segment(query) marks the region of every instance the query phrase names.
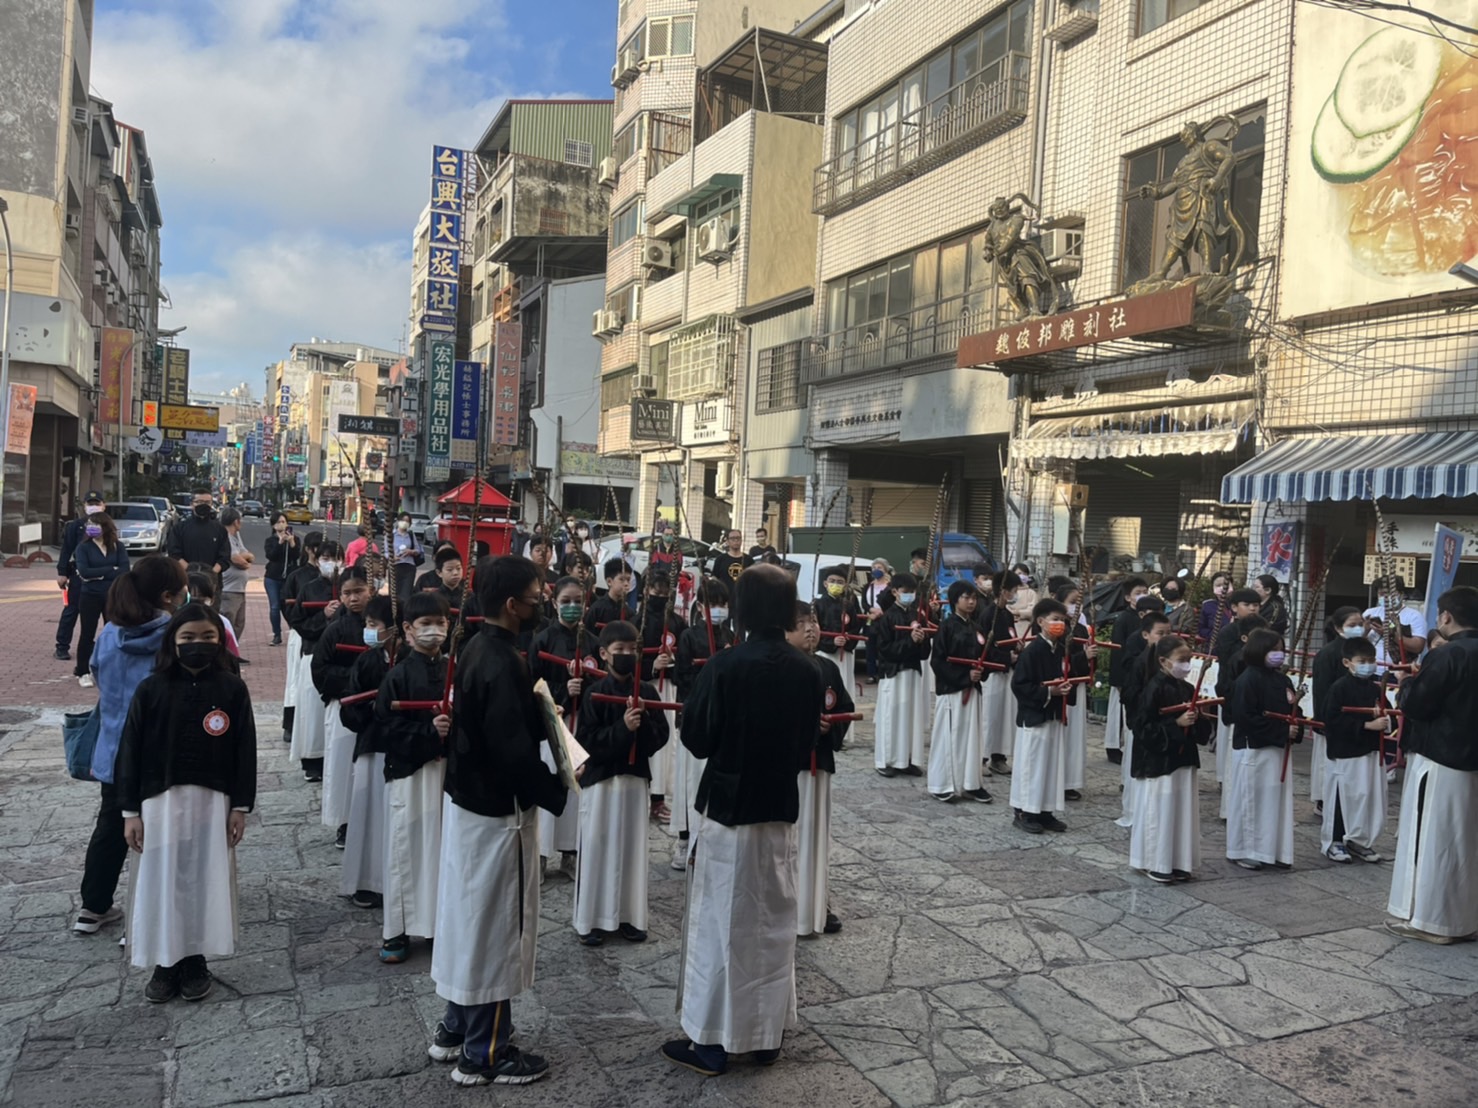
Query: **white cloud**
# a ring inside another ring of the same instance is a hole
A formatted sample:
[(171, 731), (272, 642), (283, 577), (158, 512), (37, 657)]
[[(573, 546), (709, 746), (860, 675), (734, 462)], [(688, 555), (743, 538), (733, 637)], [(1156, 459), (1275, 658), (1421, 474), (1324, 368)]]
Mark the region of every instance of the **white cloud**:
[(264, 389), (263, 366), (287, 356), (291, 343), (314, 337), (398, 349), (409, 303), (409, 239), (358, 246), (320, 236), (281, 235), (227, 253), (218, 272), (198, 272), (165, 279), (176, 310), (161, 313), (161, 327), (188, 326), (178, 342), (192, 351), (192, 385), (205, 390), (223, 389), (245, 380), (259, 397)]

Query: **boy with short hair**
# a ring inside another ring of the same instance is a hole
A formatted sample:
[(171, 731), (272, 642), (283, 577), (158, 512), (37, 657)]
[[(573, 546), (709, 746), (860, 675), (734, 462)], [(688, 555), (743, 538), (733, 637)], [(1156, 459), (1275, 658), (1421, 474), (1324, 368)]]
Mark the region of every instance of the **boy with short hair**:
[[(597, 638), (588, 632), (581, 621), (587, 602), (581, 582), (568, 576), (556, 583), (554, 594), (556, 619), (535, 634), (529, 650), (529, 667), (535, 681), (543, 679), (568, 728), (573, 732), (578, 729), (579, 699), (587, 680), (593, 680), (593, 671), (599, 669)], [(541, 810), (539, 814), (541, 869), (547, 869), (547, 862), (559, 857), (561, 870), (573, 881), (579, 829), (578, 806), (568, 805), (560, 816)], [(556, 769), (552, 752), (546, 743), (541, 749), (541, 757), (550, 769)], [(568, 659), (563, 665), (540, 655)]]
[(919, 763), (924, 760), (925, 692), (922, 666), (931, 651), (919, 605), (918, 582), (911, 574), (901, 573), (894, 576), (891, 585), (896, 602), (877, 621), (878, 651), (882, 665), (875, 719), (875, 769), (883, 777), (924, 775)]
[[(796, 824), (797, 842), (797, 934), (801, 937), (840, 932), (843, 924), (829, 909), (829, 860), (831, 813), (831, 785), (835, 770), (835, 752), (840, 750), (850, 723), (842, 720), (832, 722), (823, 717), (815, 747), (803, 757), (798, 776), (799, 812)], [(820, 671), (825, 683), (824, 716), (852, 714), (855, 706), (833, 661), (827, 656), (816, 652), (822, 633), (813, 607), (803, 602), (796, 603), (796, 627), (786, 633), (786, 641), (806, 655)]]
[(335, 845), (342, 850), (346, 841), (349, 800), (352, 784), (354, 736), (340, 718), (339, 701), (349, 691), (351, 671), (363, 644), (364, 610), (371, 596), (371, 588), (364, 565), (356, 565), (344, 571), (339, 582), (340, 607), (329, 621), (314, 650), (310, 664), (311, 678), (324, 706), (324, 753), (321, 825), (335, 830)]
[[(985, 667), (987, 638), (975, 621), (979, 593), (970, 582), (954, 581), (946, 594), (952, 612), (935, 634), (930, 662), (935, 678), (937, 696), (928, 767), (927, 789), (934, 798), (947, 803), (963, 796), (985, 804), (993, 799), (982, 783), (982, 753), (981, 682), (988, 676)], [(969, 664), (953, 659), (979, 659)]]
[(1017, 705), (1016, 763), (1013, 770), (1010, 797), (1016, 827), (1030, 834), (1066, 831), (1066, 825), (1052, 814), (1065, 808), (1063, 750), (1066, 732), (1066, 710), (1076, 695), (1077, 686), (1062, 681), (1071, 663), (1067, 655), (1069, 624), (1065, 605), (1051, 598), (1038, 601), (1031, 613), (1038, 632), (1024, 648), (1012, 674), (1012, 689)]
[[(678, 637), (686, 627), (686, 622), (676, 609), (671, 580), (666, 569), (653, 566), (646, 575), (646, 595), (639, 614), (641, 677), (643, 681), (655, 683), (658, 701), (672, 701), (672, 690), (667, 681), (674, 664)], [(673, 744), (667, 744), (650, 759), (650, 816), (654, 821), (665, 822), (671, 819), (671, 811), (665, 800), (671, 784)], [(665, 713), (669, 734), (676, 728), (675, 713)]]
[(843, 637), (850, 634), (859, 634), (863, 625), (856, 596), (848, 586), (848, 574), (846, 565), (834, 565), (823, 570), (823, 591), (814, 604), (814, 615), (820, 631), (819, 652), (836, 664), (849, 697), (855, 702), (857, 695), (854, 653), (858, 641)]
[(1321, 848), (1330, 861), (1347, 863), (1354, 859), (1374, 863), (1384, 860), (1372, 847), (1383, 828), (1386, 808), (1386, 778), (1379, 754), (1393, 723), (1377, 673), (1377, 649), (1367, 638), (1357, 638), (1343, 643), (1342, 662), (1347, 674), (1333, 683), (1325, 700), (1326, 763)]
[[(1226, 701), (1230, 698), (1232, 687), (1242, 668), (1240, 655), (1250, 631), (1267, 625), (1259, 613), (1261, 600), (1253, 589), (1241, 589), (1229, 593), (1225, 599), (1227, 621), (1216, 634), (1211, 647), (1217, 666), (1217, 676), (1214, 686), (1216, 697)], [(1215, 773), (1221, 788), (1219, 807), (1220, 818), (1226, 819), (1227, 785), (1230, 773), (1233, 728), (1223, 705), (1219, 706), (1216, 732)]]
[[(581, 771), (580, 834), (573, 921), (582, 945), (601, 946), (605, 933), (616, 932), (630, 942), (645, 942), (648, 906), (647, 818), (650, 777), (649, 759), (669, 741), (669, 731), (664, 712), (628, 703), (634, 691), (641, 700), (657, 700), (656, 688), (640, 679), (640, 641), (635, 626), (622, 619), (609, 622), (600, 634), (600, 651), (608, 675), (594, 683), (581, 701), (579, 740), (589, 756)], [(598, 702), (599, 695), (620, 696), (624, 703)]]
[(634, 570), (624, 559), (617, 557), (606, 561), (602, 566), (606, 583), (606, 592), (588, 605), (585, 623), (586, 629), (597, 637), (606, 624), (627, 619), (628, 598), (634, 579)]
[(1123, 758), (1123, 736), (1125, 716), (1122, 700), (1122, 685), (1126, 669), (1124, 655), (1127, 641), (1140, 630), (1141, 615), (1137, 609), (1138, 601), (1148, 594), (1148, 584), (1142, 577), (1127, 577), (1122, 584), (1127, 605), (1116, 617), (1112, 627), (1111, 641), (1117, 649), (1111, 649), (1109, 661), (1109, 682), (1110, 688), (1104, 731), (1104, 744), (1108, 760), (1119, 765)]
[(1146, 667), (1146, 655), (1153, 655), (1160, 639), (1169, 631), (1170, 621), (1159, 602), (1147, 595), (1139, 601), (1137, 609), (1140, 613), (1140, 632), (1128, 639), (1123, 650), (1123, 674), (1120, 695), (1125, 721), (1122, 733), (1121, 790), (1121, 817), (1116, 821), (1119, 827), (1132, 827), (1139, 779), (1131, 775), (1134, 731), (1131, 721), (1135, 719), (1141, 696), (1152, 674)]
[(430, 592), (411, 595), (402, 614), (402, 631), (408, 647), (381, 685), (375, 712), (386, 732), (385, 777), (388, 783), (388, 825), (381, 960), (387, 963), (402, 963), (409, 955), (409, 934), (435, 938), (442, 822), (442, 796), (445, 777), (445, 742), (451, 726), (450, 716), (441, 710), (394, 710), (395, 701), (444, 701), (448, 661), (442, 650), (448, 635), (448, 611), (442, 598)]

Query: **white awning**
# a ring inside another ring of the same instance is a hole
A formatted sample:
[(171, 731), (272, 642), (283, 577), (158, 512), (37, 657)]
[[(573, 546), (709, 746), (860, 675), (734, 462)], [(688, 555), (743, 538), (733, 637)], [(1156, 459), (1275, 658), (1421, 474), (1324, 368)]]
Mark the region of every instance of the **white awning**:
[(1386, 436), (1331, 436), (1278, 442), (1223, 478), (1221, 499), (1227, 503), (1342, 501), (1348, 500), (1459, 497), (1478, 495), (1478, 432), (1458, 431)]
[(1066, 459), (1126, 458), (1225, 453), (1236, 450), (1246, 434), (1254, 413), (1253, 399), (1172, 406), (1155, 411), (1135, 411), (1036, 419), (1025, 434), (1010, 446), (1014, 456), (1021, 459), (1061, 458)]

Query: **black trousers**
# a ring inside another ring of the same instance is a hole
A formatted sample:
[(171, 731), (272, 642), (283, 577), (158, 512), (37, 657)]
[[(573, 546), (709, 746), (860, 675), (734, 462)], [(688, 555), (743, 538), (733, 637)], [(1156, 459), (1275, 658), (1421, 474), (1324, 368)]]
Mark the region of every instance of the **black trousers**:
[(81, 626), (73, 675), (80, 677), (88, 673), (90, 660), (94, 645), (97, 629), (103, 613), (106, 596), (89, 593), (84, 593), (79, 599), (79, 615)]
[(81, 580), (74, 575), (70, 578), (66, 593), (66, 603), (59, 618), (56, 639), (57, 649), (65, 652), (70, 650), (72, 637), (78, 617), (82, 585)]
[(87, 848), (81, 887), (82, 908), (100, 915), (112, 905), (128, 850), (123, 831), (123, 818), (115, 786), (104, 782), (101, 786), (101, 800), (94, 829)]
[(478, 1066), (488, 1066), (508, 1044), (512, 1031), (511, 1003), (507, 999), (487, 1004), (464, 1006), (449, 1001), (442, 1021), (448, 1031), (455, 1035), (463, 1035), (462, 1056)]

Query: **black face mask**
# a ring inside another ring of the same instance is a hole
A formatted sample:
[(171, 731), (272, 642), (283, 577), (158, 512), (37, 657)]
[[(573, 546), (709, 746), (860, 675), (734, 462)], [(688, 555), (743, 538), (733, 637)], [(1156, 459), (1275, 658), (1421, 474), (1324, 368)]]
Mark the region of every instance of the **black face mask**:
[(631, 676), (635, 671), (636, 656), (628, 654), (617, 654), (611, 656), (608, 666), (609, 671), (616, 676), (625, 677)]
[(188, 668), (195, 669), (203, 669), (209, 666), (215, 657), (219, 649), (219, 644), (204, 642), (178, 643), (176, 649), (181, 663)]
[(212, 505), (203, 503), (194, 505), (193, 510), (195, 517), (202, 520), (208, 520), (214, 517), (214, 510)]

